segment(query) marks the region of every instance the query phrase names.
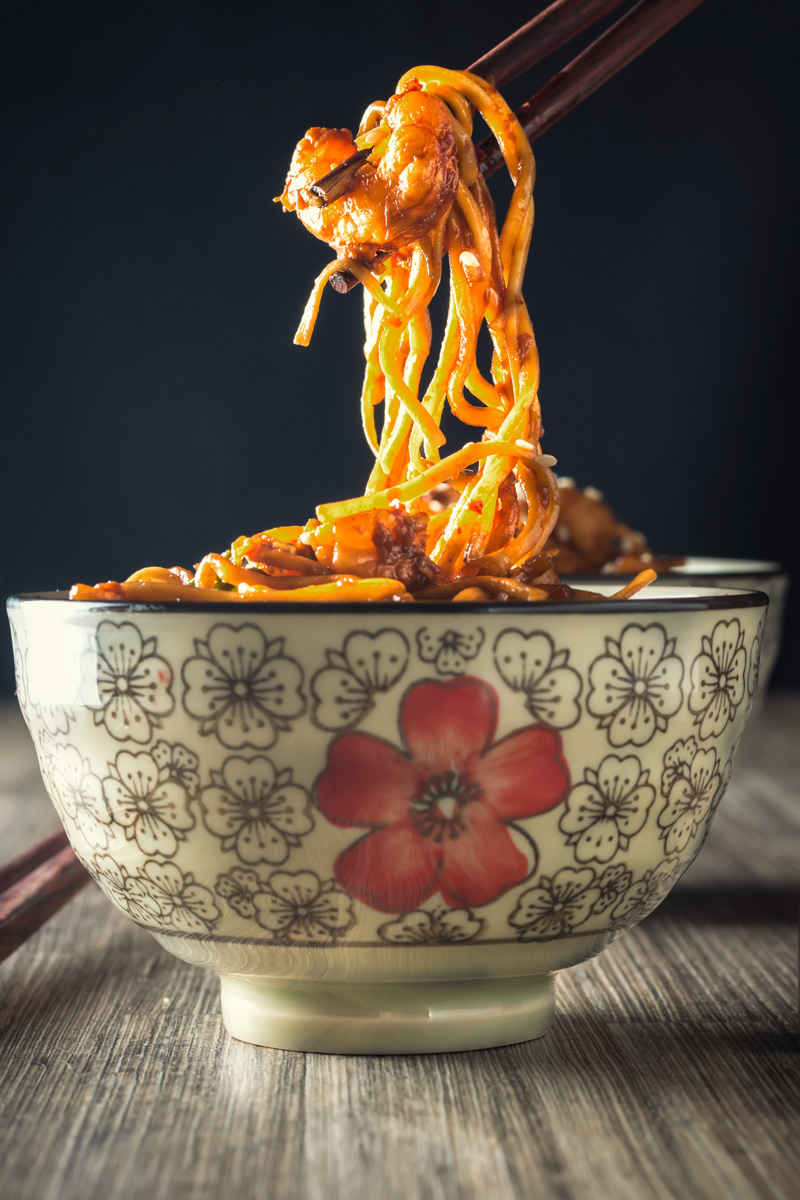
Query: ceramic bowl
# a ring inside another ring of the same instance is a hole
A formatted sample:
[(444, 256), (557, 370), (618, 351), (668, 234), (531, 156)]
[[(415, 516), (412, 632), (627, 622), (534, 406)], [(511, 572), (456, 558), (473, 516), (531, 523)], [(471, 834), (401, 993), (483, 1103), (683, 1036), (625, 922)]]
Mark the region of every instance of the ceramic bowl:
[[(789, 585), (789, 574), (780, 563), (760, 560), (689, 556), (682, 565), (661, 576), (662, 583), (679, 587), (715, 587), (725, 591), (746, 589), (761, 591), (769, 597), (769, 605), (762, 636), (758, 687), (750, 716), (750, 728), (754, 725), (761, 710), (775, 664), (780, 650), (786, 599)], [(592, 588), (609, 576), (581, 576), (579, 581)], [(568, 580), (575, 585), (579, 582), (577, 578)]]
[(301, 1050), (380, 1053), (457, 1050), (513, 1043), (543, 1034), (554, 1016), (555, 972), (592, 957), (655, 908), (698, 853), (730, 776), (733, 756), (755, 694), (767, 598), (761, 594), (654, 586), (646, 599), (530, 605), (172, 605), (70, 602), (56, 597), (22, 597), (9, 601), (20, 701), (38, 752), (43, 778), (78, 856), (114, 904), (179, 958), (220, 972), (224, 1023), (234, 1037), (259, 1044)]
[(780, 650), (786, 599), (789, 586), (789, 575), (781, 563), (758, 560), (699, 557), (688, 557), (683, 566), (674, 569), (672, 574), (685, 586), (710, 586), (726, 589), (759, 590), (768, 596), (769, 604), (763, 631), (758, 685), (752, 718), (761, 707)]

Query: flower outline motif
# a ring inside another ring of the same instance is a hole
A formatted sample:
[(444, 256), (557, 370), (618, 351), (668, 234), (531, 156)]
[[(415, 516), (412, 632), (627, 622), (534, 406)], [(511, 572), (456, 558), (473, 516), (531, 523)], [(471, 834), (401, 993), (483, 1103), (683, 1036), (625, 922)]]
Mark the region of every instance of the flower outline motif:
[(168, 768), (160, 768), (153, 755), (145, 751), (138, 752), (119, 751), (113, 764), (108, 764), (110, 774), (102, 780), (103, 795), (115, 823), (122, 827), (127, 840), (134, 841), (144, 855), (158, 855), (168, 858), (175, 856), (180, 842), (186, 840), (187, 831), (194, 827), (195, 819), (190, 810), (186, 789), (169, 776)]
[(727, 792), (732, 776), (736, 751), (738, 747), (734, 745), (721, 773), (721, 784), (712, 803), (712, 814), (716, 811), (721, 801)]
[(339, 941), (356, 922), (351, 898), (337, 888), (334, 878), (323, 882), (316, 873), (307, 870), (295, 872), (280, 871), (271, 873), (268, 878), (263, 874), (264, 868), (237, 867), (217, 877), (215, 890), (241, 918), (254, 921), (270, 935), (272, 942), (284, 945), (332, 945)]
[(183, 663), (182, 676), (185, 687), (182, 703), (188, 714), (199, 721), (201, 736), (214, 735), (226, 748), (238, 750), (248, 746), (258, 750), (266, 750), (275, 745), (279, 732), (291, 729), (291, 722), (306, 710), (302, 691), (303, 673), (298, 663), (284, 653), (285, 639), (281, 637), (269, 641), (257, 626), (250, 624), (235, 626), (220, 623), (213, 626), (206, 641), (195, 639), (195, 655)]
[(212, 784), (202, 790), (205, 825), (214, 836), (220, 838), (223, 851), (234, 850), (242, 861), (250, 866), (260, 863), (279, 865), (286, 861), (291, 849), (300, 845), (302, 837), (313, 829), (314, 822), (310, 812), (310, 797), (306, 789), (293, 782), (291, 767), (279, 772), (270, 759), (262, 755), (246, 759), (233, 755), (225, 760), (221, 771), (211, 771)]
[(69, 706), (35, 702), (34, 707), (37, 716), (49, 734), (54, 737), (68, 733), (71, 722), (75, 720), (74, 710)]
[(350, 898), (337, 888), (333, 879), (324, 882), (312, 871), (274, 872), (265, 886), (253, 895), (257, 923), (272, 934), (275, 940), (284, 944), (309, 945), (324, 945), (336, 942), (352, 927), (356, 920)]
[(373, 708), (375, 693), (387, 693), (402, 677), (407, 668), (410, 654), (407, 638), (396, 629), (384, 628), (373, 634), (363, 631), (355, 631), (347, 636), (340, 651), (326, 650), (327, 665), (316, 672), (311, 681), (312, 703), (312, 719), (315, 725), (327, 731), (337, 731), (353, 727)]
[(417, 631), (416, 638), (419, 657), (423, 662), (434, 665), (438, 675), (460, 675), (466, 671), (468, 662), (474, 659), (482, 647), (485, 637), (484, 631), (480, 628), (468, 633), (454, 629), (447, 630), (442, 634), (434, 635), (426, 626)]
[(255, 919), (256, 909), (253, 899), (256, 893), (267, 888), (267, 880), (255, 869), (236, 866), (232, 868), (228, 874), (218, 874), (215, 886), (215, 892), (227, 901), (230, 907), (240, 916), (245, 919)]
[[(118, 741), (130, 740), (143, 745), (149, 741), (153, 730), (161, 727), (161, 718), (172, 712), (175, 703), (171, 690), (173, 679), (171, 668), (165, 659), (157, 654), (157, 639), (152, 637), (145, 639), (136, 625), (129, 621), (119, 624), (102, 620), (93, 636), (93, 647), (83, 653), (82, 661), (87, 707), (92, 708), (95, 725), (103, 724), (111, 737)], [(93, 703), (94, 694), (99, 696), (100, 704)]]
[(437, 892), (449, 908), (475, 908), (489, 903), (528, 877), (535, 868), (537, 852), (533, 841), (514, 821), (556, 808), (568, 792), (570, 779), (559, 733), (543, 725), (520, 728), (496, 743), (498, 702), (495, 690), (475, 677), (463, 676), (447, 681), (433, 680), (414, 683), (405, 693), (398, 714), (403, 749), (366, 733), (346, 733), (330, 744), (326, 767), (315, 782), (316, 807), (332, 825), (366, 831), (337, 856), (333, 873), (342, 889), (377, 911), (400, 913), (415, 910)]
[(615, 928), (631, 927), (655, 910), (666, 896), (676, 880), (683, 872), (686, 865), (679, 859), (665, 859), (655, 867), (646, 871), (644, 875), (630, 886), (623, 897), (611, 911), (610, 917)]
[(704, 824), (709, 814), (715, 809), (718, 795), (722, 787), (718, 756), (715, 748), (699, 749), (695, 739), (691, 737), (677, 742), (665, 753), (661, 790), (666, 802), (658, 817), (659, 833), (668, 855), (682, 852)]
[(761, 619), (750, 649), (748, 656), (747, 685), (748, 702), (747, 713), (749, 714), (753, 705), (758, 687), (764, 626), (766, 618), (766, 613)]
[(625, 852), (629, 847), (631, 838), (643, 828), (656, 793), (649, 781), (649, 770), (643, 770), (639, 759), (634, 754), (623, 759), (610, 754), (604, 758), (597, 769), (585, 768), (583, 781), (573, 787), (559, 822), (560, 831), (568, 834), (567, 844), (573, 847), (576, 860), (581, 863), (597, 862), (608, 863), (621, 848)]
[(512, 690), (524, 692), (526, 699), (526, 706), (535, 718), (558, 729), (569, 729), (578, 722), (581, 712), (579, 700), (583, 685), (580, 674), (569, 665), (569, 649), (557, 650), (550, 635), (540, 630), (526, 634), (517, 629), (508, 629), (499, 634), (494, 645), (495, 664), (499, 674)]
[(509, 925), (520, 930), (517, 938), (521, 941), (544, 941), (567, 935), (589, 918), (601, 895), (594, 870), (588, 867), (579, 869), (564, 867), (552, 876), (541, 876), (537, 884), (520, 895), (517, 906), (508, 919)]
[(484, 920), (475, 918), (471, 911), (466, 909), (455, 909), (437, 908), (433, 910), (417, 910), (402, 915), (395, 920), (384, 924), (378, 928), (378, 936), (384, 941), (396, 944), (424, 945), (450, 943), (463, 943), (473, 941), (479, 936), (486, 924)]
[(84, 843), (95, 850), (105, 850), (108, 846), (112, 816), (104, 799), (102, 782), (91, 770), (89, 761), (83, 757), (73, 745), (53, 744), (48, 753), (48, 778), (57, 795), (64, 813), (73, 823)]
[(744, 633), (738, 620), (734, 617), (730, 622), (720, 621), (716, 624), (710, 638), (705, 634), (701, 641), (701, 653), (694, 659), (691, 669), (691, 690), (689, 698), (689, 707), (699, 728), (698, 735), (701, 741), (721, 734), (729, 722), (733, 721), (745, 693), (746, 667), (746, 652), (743, 647)]
[(16, 627), (12, 621), (10, 626), (16, 690), (16, 696), (22, 715), (29, 730), (33, 736), (31, 721), (28, 709), (28, 701), (26, 671), (26, 657)]
[(760, 656), (760, 630), (753, 641), (750, 652), (749, 659), (750, 665), (747, 676), (747, 687), (748, 695), (751, 699), (755, 694), (758, 684)]
[(138, 876), (151, 899), (159, 907), (160, 921), (185, 934), (203, 934), (209, 932), (218, 921), (221, 913), (210, 890), (204, 886), (196, 883), (192, 872), (185, 873), (173, 862), (162, 862), (151, 860), (144, 865)]
[(622, 897), (630, 887), (632, 882), (632, 873), (623, 862), (606, 867), (596, 881), (600, 894), (592, 909), (592, 915), (600, 915), (619, 902)]
[(170, 744), (161, 739), (152, 748), (150, 752), (159, 769), (159, 773), (184, 788), (190, 797), (197, 795), (200, 786), (199, 763), (198, 757), (181, 743)]
[(52, 759), (57, 744), (44, 729), (40, 729), (36, 735), (31, 728), (31, 737), (37, 739), (35, 746), (38, 763), (45, 789), (56, 809), (63, 820), (65, 812), (52, 777)]
[(135, 922), (141, 925), (149, 926), (163, 915), (157, 900), (152, 896), (138, 874), (130, 874), (124, 866), (119, 864), (109, 854), (95, 855), (92, 864), (83, 863), (114, 904)]
[(606, 730), (609, 743), (616, 748), (631, 743), (639, 747), (648, 743), (657, 731), (665, 732), (669, 721), (680, 709), (683, 697), (681, 688), (684, 672), (683, 662), (675, 653), (676, 639), (668, 637), (663, 625), (655, 623), (645, 627), (634, 623), (625, 627), (618, 641), (609, 637), (605, 639), (606, 652), (594, 660), (589, 671), (590, 690), (586, 701), (588, 711), (598, 719), (598, 727)]

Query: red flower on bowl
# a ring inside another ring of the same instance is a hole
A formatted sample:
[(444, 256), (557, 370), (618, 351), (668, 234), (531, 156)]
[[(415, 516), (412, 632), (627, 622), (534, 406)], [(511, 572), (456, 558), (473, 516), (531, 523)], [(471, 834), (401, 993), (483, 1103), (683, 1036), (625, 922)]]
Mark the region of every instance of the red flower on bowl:
[(402, 702), (398, 719), (405, 751), (367, 733), (346, 733), (331, 744), (326, 767), (316, 783), (319, 809), (334, 826), (366, 828), (369, 832), (337, 856), (334, 871), (339, 886), (373, 908), (387, 912), (411, 911), (438, 891), (446, 905), (467, 908), (486, 905), (527, 878), (531, 870), (530, 857), (517, 846), (526, 837), (511, 822), (549, 811), (568, 795), (570, 778), (559, 734), (544, 724), (530, 724), (495, 743), (498, 703), (495, 689), (469, 676), (443, 682), (422, 682), (409, 689)]

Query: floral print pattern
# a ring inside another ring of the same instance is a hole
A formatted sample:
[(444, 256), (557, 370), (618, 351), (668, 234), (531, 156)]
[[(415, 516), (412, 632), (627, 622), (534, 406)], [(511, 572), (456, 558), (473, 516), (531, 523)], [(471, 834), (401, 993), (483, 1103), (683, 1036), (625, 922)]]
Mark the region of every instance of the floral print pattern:
[(174, 930), (186, 934), (207, 934), (218, 921), (221, 914), (210, 890), (196, 882), (192, 873), (183, 873), (176, 863), (148, 860), (138, 872), (130, 872), (125, 864), (120, 864), (109, 854), (95, 855), (93, 862), (81, 861), (116, 906), (139, 924), (148, 928), (168, 926)]
[(151, 899), (157, 904), (161, 921), (184, 933), (207, 933), (218, 921), (221, 913), (209, 889), (196, 883), (191, 872), (183, 873), (175, 863), (150, 861), (143, 868), (140, 878)]
[(153, 730), (161, 727), (161, 718), (173, 711), (172, 672), (167, 661), (156, 653), (157, 645), (155, 637), (144, 640), (137, 626), (130, 622), (119, 624), (105, 620), (98, 626), (93, 648), (85, 652), (82, 663), (87, 705), (94, 710), (95, 725), (103, 724), (110, 735), (118, 741), (132, 740), (140, 744), (149, 743)]
[(583, 781), (574, 787), (567, 801), (566, 810), (559, 822), (559, 829), (568, 834), (567, 843), (575, 847), (575, 858), (581, 863), (610, 861), (620, 849), (627, 850), (632, 836), (642, 830), (656, 791), (648, 782), (650, 772), (642, 769), (639, 759), (634, 755), (621, 759), (613, 755), (605, 757), (597, 770), (586, 768)]
[(91, 770), (88, 760), (84, 759), (73, 745), (54, 744), (48, 755), (49, 778), (65, 814), (73, 824), (81, 842), (95, 850), (105, 850), (109, 844), (109, 828), (113, 819), (104, 800), (102, 782)]
[(761, 660), (763, 636), (766, 617), (762, 617), (755, 637), (751, 645), (748, 657), (747, 682), (748, 705), (747, 709), (748, 715), (753, 706), (758, 688), (760, 664)]
[(34, 707), (37, 716), (49, 734), (54, 737), (68, 733), (71, 722), (75, 719), (74, 711), (70, 706), (36, 703)]
[[(560, 649), (562, 622), (516, 616), (491, 628), (472, 614), (421, 613), (405, 637), (396, 616), (373, 618), (369, 630), (312, 621), (308, 645), (297, 642), (300, 620), (293, 614), (286, 639), (268, 636), (274, 616), (193, 614), (189, 631), (166, 642), (167, 616), (136, 611), (129, 617), (97, 615), (91, 651), (80, 626), (73, 641), (80, 694), (64, 692), (65, 704), (44, 704), (64, 689), (48, 683), (46, 656), (29, 672), (28, 631), (23, 622), (14, 632), (19, 694), (37, 746), (43, 776), (76, 851), (120, 911), (147, 928), (196, 938), (291, 946), (356, 944), (377, 947), (446, 947), (462, 944), (614, 934), (653, 910), (701, 847), (731, 775), (735, 744), (758, 686), (759, 612), (702, 617), (681, 664), (669, 620), (613, 623), (605, 646), (589, 636)], [(323, 632), (340, 627), (338, 641)]]
[(323, 883), (313, 871), (302, 871), (297, 873), (279, 872), (273, 873), (264, 890), (257, 891), (253, 896), (258, 924), (271, 932), (276, 941), (294, 944), (319, 944), (338, 940), (355, 922), (352, 904), (348, 896), (336, 888), (334, 879)]
[(432, 911), (418, 910), (404, 915), (379, 927), (378, 934), (381, 939), (390, 943), (416, 945), (469, 942), (479, 936), (485, 925), (485, 921), (475, 918), (469, 910), (438, 908)]
[(467, 675), (447, 682), (420, 682), (407, 691), (399, 711), (404, 750), (367, 734), (344, 734), (329, 747), (327, 766), (316, 783), (318, 809), (334, 825), (364, 829), (368, 832), (339, 855), (333, 868), (337, 882), (351, 895), (378, 911), (401, 912), (416, 908), (438, 891), (446, 905), (456, 908), (486, 905), (528, 877), (534, 867), (535, 847), (512, 822), (547, 811), (561, 802), (570, 784), (559, 735), (545, 726), (530, 725), (495, 743), (498, 700), (492, 687)]
[(699, 749), (694, 737), (675, 743), (665, 755), (661, 789), (667, 803), (658, 816), (660, 835), (665, 843), (665, 850), (668, 855), (683, 851), (696, 835), (714, 806), (716, 798), (722, 786), (716, 749)]
[(702, 639), (702, 650), (693, 662), (691, 670), (692, 690), (689, 699), (689, 709), (695, 716), (695, 724), (699, 726), (699, 739), (703, 740), (720, 735), (730, 721), (734, 720), (736, 711), (744, 696), (746, 672), (746, 653), (743, 647), (744, 635), (737, 618), (729, 622), (719, 621), (715, 627), (710, 638), (705, 635)]
[(290, 721), (304, 712), (305, 704), (301, 689), (303, 674), (298, 664), (284, 654), (284, 637), (269, 641), (257, 626), (249, 624), (237, 627), (217, 623), (211, 630), (207, 641), (195, 640), (196, 655), (184, 663), (182, 675), (186, 688), (182, 703), (189, 714), (200, 721), (200, 733), (204, 736), (212, 734), (227, 748), (238, 749), (248, 746), (258, 749), (268, 749), (276, 742), (279, 732), (291, 728)]
[(39, 766), (45, 788), (63, 821), (68, 817), (52, 778), (52, 762), (57, 744), (44, 729), (39, 729), (36, 751)]
[(686, 864), (679, 859), (666, 859), (654, 868), (645, 872), (644, 876), (629, 887), (620, 901), (611, 912), (611, 919), (615, 927), (629, 927), (634, 925), (652, 912), (661, 902), (670, 890), (677, 877), (682, 874)]
[(656, 732), (666, 730), (669, 718), (676, 714), (682, 703), (681, 687), (684, 670), (682, 661), (675, 653), (675, 638), (668, 638), (662, 625), (654, 624), (644, 627), (633, 623), (624, 629), (619, 641), (606, 637), (606, 652), (592, 663), (589, 674), (590, 688), (587, 703), (588, 711), (599, 719), (599, 727), (606, 729), (610, 745), (620, 747), (629, 743), (640, 746), (649, 742)]
[(422, 661), (433, 664), (439, 675), (460, 675), (466, 671), (468, 662), (474, 659), (480, 651), (485, 635), (481, 628), (469, 633), (453, 629), (438, 635), (433, 634), (426, 626), (417, 632), (416, 638), (419, 655)]
[(712, 803), (711, 811), (713, 815), (727, 791), (732, 776), (735, 754), (736, 752), (734, 748), (729, 756), (723, 769), (721, 776), (721, 784)]
[(602, 874), (597, 878), (596, 883), (600, 893), (592, 908), (592, 915), (601, 915), (618, 902), (631, 886), (632, 874), (622, 862), (606, 867)]
[(337, 888), (333, 878), (323, 883), (313, 871), (273, 872), (267, 879), (259, 869), (235, 867), (229, 873), (218, 876), (215, 890), (241, 918), (255, 920), (276, 943), (301, 945), (329, 945), (341, 939), (356, 921), (351, 899)]
[(33, 732), (28, 707), (27, 682), (27, 673), (24, 653), (16, 626), (11, 620), (10, 628), (14, 666), (17, 701), (26, 724), (33, 737)]
[(578, 672), (568, 665), (569, 650), (556, 651), (551, 637), (542, 631), (525, 634), (513, 628), (498, 635), (494, 648), (495, 663), (499, 673), (508, 686), (525, 694), (527, 708), (536, 719), (562, 730), (573, 727), (580, 718), (581, 709), (578, 701), (582, 688), (582, 681)]
[(162, 913), (158, 902), (150, 892), (145, 883), (139, 875), (129, 873), (125, 866), (119, 864), (109, 855), (96, 855), (92, 864), (83, 863), (115, 905), (128, 915), (131, 919), (140, 924), (152, 925)]
[(278, 771), (270, 759), (261, 756), (248, 759), (233, 757), (226, 759), (221, 772), (212, 771), (212, 785), (202, 790), (206, 827), (220, 839), (224, 850), (234, 850), (242, 861), (248, 864), (266, 863), (276, 865), (284, 863), (289, 856), (290, 848), (299, 846), (302, 836), (310, 832), (314, 823), (310, 813), (310, 798), (307, 791), (292, 781), (292, 769)]
[(395, 629), (383, 629), (374, 634), (358, 631), (347, 636), (341, 651), (327, 650), (326, 655), (328, 665), (316, 673), (312, 680), (313, 719), (320, 728), (333, 731), (349, 728), (358, 723), (373, 706), (375, 693), (386, 692), (397, 683), (406, 670), (409, 659), (409, 649), (407, 639)]
[(760, 655), (760, 630), (752, 644), (749, 656), (749, 667), (747, 675), (747, 691), (750, 698), (754, 696), (758, 686)]
[(577, 869), (565, 867), (551, 877), (543, 876), (539, 879), (538, 885), (523, 892), (516, 908), (509, 917), (509, 924), (520, 931), (518, 935), (520, 941), (550, 940), (569, 933), (589, 918), (601, 895), (600, 889), (596, 885), (596, 874), (591, 868)]
[(194, 827), (195, 819), (188, 807), (188, 798), (184, 787), (170, 778), (167, 767), (160, 768), (154, 756), (144, 751), (136, 754), (126, 751), (119, 751), (114, 764), (109, 764), (110, 775), (102, 781), (103, 794), (114, 821), (122, 827), (128, 840), (135, 840), (140, 851), (146, 855), (174, 856), (180, 842), (185, 840), (187, 831)]
[(186, 790), (189, 796), (196, 796), (200, 786), (199, 763), (198, 757), (181, 744), (172, 745), (161, 739), (154, 746), (151, 752), (159, 770), (160, 775), (174, 782)]
[(267, 880), (260, 875), (258, 871), (251, 868), (234, 867), (229, 873), (218, 875), (215, 888), (216, 893), (225, 899), (233, 910), (244, 919), (254, 919), (256, 915), (256, 907), (253, 899), (256, 893), (267, 889)]

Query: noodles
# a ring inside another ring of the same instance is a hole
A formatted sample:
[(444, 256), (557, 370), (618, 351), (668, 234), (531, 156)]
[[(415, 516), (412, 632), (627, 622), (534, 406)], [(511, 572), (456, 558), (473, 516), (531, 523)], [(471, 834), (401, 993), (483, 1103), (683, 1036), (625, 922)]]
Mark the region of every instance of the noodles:
[[(179, 568), (144, 568), (124, 582), (72, 588), (73, 599), (120, 599), (319, 602), (452, 599), (467, 603), (496, 598), (532, 601), (572, 596), (555, 571), (557, 547), (548, 546), (560, 512), (552, 456), (542, 455), (538, 350), (521, 290), (534, 222), (535, 158), (518, 120), (494, 87), (476, 75), (423, 65), (404, 75), (389, 102), (370, 104), (355, 139), (347, 130), (311, 129), (296, 148), (281, 202), (336, 253), (316, 278), (294, 341), (309, 344), (327, 283), (340, 271), (357, 277), (364, 293), (365, 367), (360, 402), (364, 434), (375, 461), (362, 496), (320, 504), (312, 521), (237, 539), (225, 554), (208, 553), (191, 573)], [(477, 111), (495, 135), (514, 186), (506, 217), (499, 229), (472, 140), (473, 116)], [(420, 383), (434, 344), (429, 308), (447, 265), (450, 305), (429, 384)], [(446, 452), (441, 424), (446, 405), (462, 424), (481, 433), (458, 450)], [(477, 362), (479, 335), (485, 323), (491, 344), (490, 379)], [(648, 581), (642, 575), (623, 591), (630, 596)], [(431, 493), (446, 488), (446, 504)]]

